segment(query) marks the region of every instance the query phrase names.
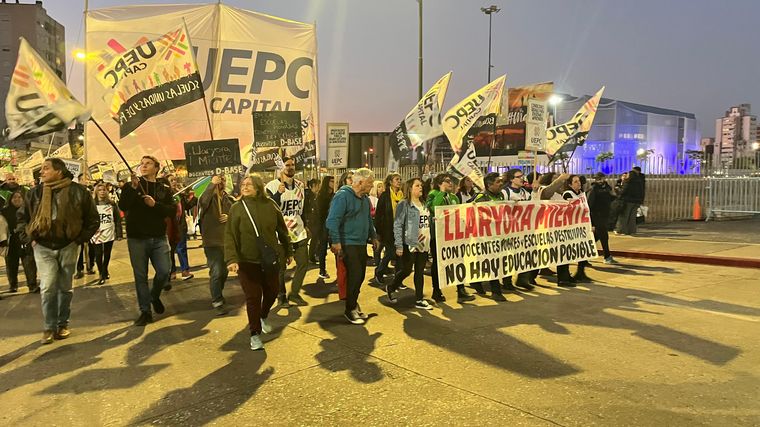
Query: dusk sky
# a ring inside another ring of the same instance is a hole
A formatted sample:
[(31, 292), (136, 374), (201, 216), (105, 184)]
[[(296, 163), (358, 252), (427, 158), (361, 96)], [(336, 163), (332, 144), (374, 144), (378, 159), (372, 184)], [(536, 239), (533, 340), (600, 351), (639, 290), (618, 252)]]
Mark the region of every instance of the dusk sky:
[[(522, 0), (518, 1), (424, 0), (424, 91), (444, 73), (453, 70), (445, 110), (486, 83), (487, 63), (488, 19), (479, 9), (494, 3), (502, 9), (493, 19), (493, 78), (506, 73), (508, 86), (554, 80), (556, 92), (578, 95), (591, 94), (604, 84), (606, 97), (695, 113), (703, 136), (714, 136), (714, 120), (733, 104), (753, 103), (760, 112), (760, 57), (758, 53), (760, 0)], [(418, 14), (416, 0), (226, 0), (222, 3), (303, 22), (316, 22), (319, 48), (320, 110), (322, 124), (329, 121), (349, 122), (352, 131), (391, 131), (417, 101)], [(83, 46), (83, 0), (48, 0), (43, 3), (49, 14), (65, 26), (68, 47)], [(129, 4), (176, 3), (156, 1), (91, 0), (88, 6), (93, 9)], [(77, 96), (82, 94), (83, 69), (75, 64), (68, 83)]]

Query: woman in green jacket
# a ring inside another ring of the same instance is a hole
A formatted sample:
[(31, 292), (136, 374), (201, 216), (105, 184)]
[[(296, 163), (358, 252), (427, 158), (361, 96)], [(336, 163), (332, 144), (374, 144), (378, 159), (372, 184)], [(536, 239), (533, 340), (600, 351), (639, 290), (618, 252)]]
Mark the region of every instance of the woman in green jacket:
[[(225, 231), (225, 261), (230, 272), (237, 273), (246, 298), (246, 306), (251, 336), (251, 350), (263, 350), (263, 345), (259, 334), (271, 332), (271, 327), (266, 321), (270, 310), (277, 296), (279, 287), (279, 273), (262, 268), (262, 262), (253, 223), (265, 242), (277, 253), (280, 268), (285, 268), (292, 260), (291, 247), (287, 228), (282, 215), (274, 201), (267, 196), (263, 181), (259, 175), (253, 174), (244, 179), (241, 185), (242, 198), (231, 207)], [(251, 214), (249, 219), (246, 206)]]

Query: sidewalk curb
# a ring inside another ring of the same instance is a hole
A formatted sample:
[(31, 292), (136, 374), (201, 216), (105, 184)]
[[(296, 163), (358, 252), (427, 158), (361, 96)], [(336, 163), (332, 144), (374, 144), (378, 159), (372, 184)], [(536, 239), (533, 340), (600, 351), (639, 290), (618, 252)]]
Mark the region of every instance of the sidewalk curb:
[(754, 259), (716, 256), (687, 254), (680, 254), (656, 252), (630, 251), (621, 251), (611, 250), (611, 254), (615, 256), (630, 258), (645, 259), (699, 264), (745, 268), (755, 268), (760, 269), (760, 259)]

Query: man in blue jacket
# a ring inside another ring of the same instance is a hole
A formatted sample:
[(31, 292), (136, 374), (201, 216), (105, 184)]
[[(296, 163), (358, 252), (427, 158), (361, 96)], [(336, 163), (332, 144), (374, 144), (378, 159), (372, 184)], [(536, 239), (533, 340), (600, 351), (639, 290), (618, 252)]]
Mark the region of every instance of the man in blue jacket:
[(347, 292), (345, 316), (350, 323), (360, 325), (365, 323), (366, 316), (358, 310), (358, 297), (365, 278), (367, 257), (367, 242), (371, 239), (376, 250), (378, 246), (375, 231), (370, 213), (370, 203), (367, 196), (373, 185), (374, 179), (374, 174), (370, 169), (362, 168), (355, 171), (352, 185), (345, 185), (338, 190), (332, 200), (326, 224), (332, 243), (331, 249), (337, 256), (342, 257), (347, 271)]

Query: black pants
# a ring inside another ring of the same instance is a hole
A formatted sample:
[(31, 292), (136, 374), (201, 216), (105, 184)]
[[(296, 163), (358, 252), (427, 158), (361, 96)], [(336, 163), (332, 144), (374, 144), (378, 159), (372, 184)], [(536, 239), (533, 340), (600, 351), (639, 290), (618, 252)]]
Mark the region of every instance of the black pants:
[(95, 262), (98, 268), (98, 271), (101, 279), (105, 279), (109, 276), (108, 269), (109, 264), (113, 245), (113, 241), (99, 244), (91, 244), (90, 248), (91, 252), (94, 252)]
[(414, 268), (414, 283), (416, 300), (418, 301), (423, 299), (424, 276), (424, 272), (428, 257), (428, 252), (411, 252), (406, 244), (403, 248), (403, 253), (400, 259), (400, 266), (396, 270), (393, 282), (392, 281), (391, 290), (395, 291), (411, 273)]
[(360, 290), (365, 278), (367, 258), (367, 252), (366, 245), (348, 245), (342, 247), (343, 255), (343, 259), (346, 269), (346, 279), (347, 295), (345, 312), (347, 314), (356, 309)]
[(326, 228), (322, 227), (319, 231), (319, 235), (315, 238), (313, 240), (316, 246), (316, 254), (318, 259), (319, 265), (319, 269), (320, 273), (326, 273), (326, 260), (328, 241), (328, 232)]
[(604, 257), (605, 259), (610, 257), (609, 240), (609, 235), (608, 230), (606, 224), (600, 225), (596, 225), (594, 231), (595, 241), (600, 241), (603, 251)]
[(20, 243), (15, 239), (8, 239), (11, 240), (5, 259), (8, 281), (11, 289), (17, 289), (18, 285), (18, 279), (19, 261), (23, 265), (28, 287), (33, 290), (37, 285), (37, 269), (33, 254), (30, 250), (22, 249)]
[[(87, 271), (92, 271), (94, 266), (95, 260), (95, 255), (93, 249), (93, 245), (88, 242), (88, 254)], [(84, 271), (84, 250), (85, 246), (84, 244), (80, 246), (80, 252), (76, 268), (78, 272)]]
[[(557, 273), (558, 281), (563, 282), (568, 282), (571, 280), (570, 269), (570, 264), (563, 265), (557, 266)], [(577, 270), (576, 274), (582, 274), (585, 272), (585, 268), (588, 261), (582, 261), (577, 264)]]

